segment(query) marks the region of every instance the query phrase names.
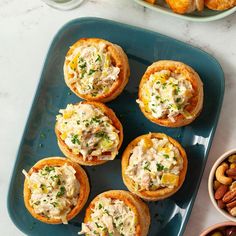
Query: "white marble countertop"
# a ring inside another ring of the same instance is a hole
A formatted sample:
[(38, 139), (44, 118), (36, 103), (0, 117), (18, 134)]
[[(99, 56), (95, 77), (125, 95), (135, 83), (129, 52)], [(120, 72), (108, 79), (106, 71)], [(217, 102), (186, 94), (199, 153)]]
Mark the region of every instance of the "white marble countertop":
[(219, 122), (201, 184), (184, 236), (197, 236), (203, 229), (212, 224), (226, 220), (214, 208), (209, 199), (207, 189), (207, 180), (210, 169), (215, 159), (228, 150), (236, 147), (236, 109), (235, 105), (236, 89), (236, 71), (235, 67), (236, 57), (236, 13), (220, 21), (205, 23), (192, 23), (153, 12), (138, 5), (131, 0), (87, 0), (77, 9), (65, 12), (52, 9), (39, 0), (0, 0), (0, 69), (1, 73), (0, 86), (0, 106), (2, 110), (0, 117), (0, 143), (1, 147), (0, 170), (0, 187), (1, 191), (0, 198), (0, 226), (2, 235), (23, 235), (11, 221), (7, 213), (6, 202), (9, 180), (14, 164), (17, 151), (30, 108), (37, 86), (43, 62), (52, 38), (60, 27), (66, 22), (77, 17), (94, 16), (110, 19), (153, 30), (176, 38), (201, 48), (210, 53), (218, 59), (224, 69), (226, 82), (225, 97)]

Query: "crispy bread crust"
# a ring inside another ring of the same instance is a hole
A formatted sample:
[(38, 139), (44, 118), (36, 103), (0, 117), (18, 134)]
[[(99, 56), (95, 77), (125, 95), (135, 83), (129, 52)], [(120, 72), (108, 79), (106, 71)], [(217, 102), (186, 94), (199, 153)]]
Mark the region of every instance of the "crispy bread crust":
[(149, 3), (154, 4), (156, 3), (156, 0), (144, 0)]
[(91, 218), (92, 210), (93, 209), (96, 202), (102, 197), (116, 199), (118, 199), (122, 201), (134, 212), (137, 224), (136, 227), (136, 236), (146, 236), (148, 233), (149, 228), (151, 219), (150, 218), (150, 214), (148, 206), (139, 198), (133, 194), (127, 191), (121, 190), (109, 190), (111, 191), (104, 192), (95, 197), (89, 205), (87, 209), (86, 210), (84, 221), (86, 223), (92, 220)]
[(236, 6), (236, 0), (205, 0), (205, 6), (209, 8), (209, 9), (216, 10), (226, 10), (228, 9)]
[(171, 122), (167, 117), (161, 118), (157, 118), (153, 117), (151, 112), (146, 111), (145, 107), (139, 105), (141, 110), (146, 117), (151, 121), (159, 125), (167, 127), (179, 127), (188, 125), (196, 119), (200, 113), (202, 109), (203, 103), (203, 84), (198, 74), (189, 66), (183, 63), (175, 61), (170, 61), (165, 60), (159, 61), (154, 63), (150, 66), (147, 69), (141, 80), (139, 87), (139, 91), (138, 96), (139, 96), (139, 100), (143, 101), (142, 88), (143, 86), (149, 78), (151, 74), (163, 70), (169, 70), (173, 72), (181, 73), (191, 82), (194, 92), (193, 97), (189, 101), (189, 105), (186, 106), (185, 109), (187, 111), (192, 115), (192, 119), (187, 119), (181, 114), (175, 117), (175, 122)]
[[(28, 174), (30, 175), (34, 172), (36, 172), (41, 169), (46, 165), (55, 166), (62, 166), (66, 163), (71, 166), (76, 170), (76, 177), (78, 180), (80, 184), (80, 191), (78, 201), (76, 206), (68, 213), (67, 218), (68, 221), (75, 217), (82, 209), (87, 201), (89, 195), (90, 189), (89, 181), (86, 173), (81, 166), (65, 158), (57, 157), (48, 157), (50, 158), (45, 158), (39, 161), (29, 170)], [(59, 219), (55, 219), (51, 218), (50, 219), (46, 217), (36, 213), (35, 212), (33, 208), (30, 204), (29, 201), (31, 197), (31, 192), (28, 186), (28, 181), (29, 180), (25, 179), (24, 184), (24, 189), (23, 193), (24, 197), (24, 202), (27, 209), (34, 218), (48, 224), (60, 224), (63, 222)]]
[[(60, 149), (66, 157), (67, 157), (73, 161), (82, 165), (92, 166), (95, 165), (99, 165), (104, 163), (108, 161), (109, 160), (100, 160), (96, 157), (93, 158), (93, 160), (83, 160), (83, 156), (80, 154), (76, 154), (72, 153), (71, 149), (69, 149), (65, 142), (61, 139), (60, 135), (61, 135), (60, 131), (57, 128), (57, 122), (55, 126), (55, 131), (57, 138), (58, 144)], [(119, 144), (117, 148), (119, 150), (122, 144), (123, 140), (123, 129), (122, 125), (119, 120), (116, 116), (112, 109), (108, 108), (107, 106), (102, 103), (93, 101), (84, 101), (81, 103), (85, 104), (89, 104), (94, 106), (100, 109), (105, 115), (109, 117), (112, 122), (113, 126), (119, 131)]]
[[(138, 137), (133, 140), (126, 148), (122, 156), (122, 176), (124, 183), (129, 190), (133, 193), (146, 200), (151, 201), (155, 201), (167, 198), (169, 197), (178, 191), (182, 185), (185, 179), (187, 168), (188, 162), (186, 153), (183, 147), (174, 139), (162, 133), (150, 133)], [(180, 173), (179, 178), (179, 185), (176, 187), (172, 189), (166, 187), (151, 191), (149, 190), (145, 190), (139, 191), (135, 190), (135, 182), (126, 175), (126, 170), (129, 164), (129, 159), (131, 155), (131, 153), (133, 149), (138, 143), (141, 139), (146, 138), (150, 139), (151, 138), (164, 138), (162, 137), (167, 137), (170, 143), (171, 143), (179, 150), (180, 154), (183, 159), (183, 168)]]
[(172, 10), (177, 13), (182, 14), (189, 13), (197, 9), (199, 11), (203, 10), (204, 6), (204, 0), (166, 0), (167, 3)]
[(111, 56), (112, 64), (120, 68), (120, 72), (117, 80), (113, 84), (108, 92), (99, 95), (95, 97), (89, 94), (80, 94), (75, 85), (76, 84), (71, 84), (70, 81), (71, 76), (68, 72), (67, 67), (70, 62), (69, 60), (65, 59), (64, 66), (64, 78), (67, 85), (71, 90), (73, 92), (79, 97), (89, 101), (93, 101), (106, 102), (110, 101), (114, 99), (121, 93), (128, 82), (128, 79), (130, 75), (130, 69), (127, 56), (121, 47), (117, 45), (102, 39), (96, 38), (82, 38), (72, 45), (67, 53), (66, 57), (70, 56), (77, 47), (84, 45), (96, 45), (100, 43), (101, 42), (103, 42), (106, 46), (107, 51), (109, 52)]

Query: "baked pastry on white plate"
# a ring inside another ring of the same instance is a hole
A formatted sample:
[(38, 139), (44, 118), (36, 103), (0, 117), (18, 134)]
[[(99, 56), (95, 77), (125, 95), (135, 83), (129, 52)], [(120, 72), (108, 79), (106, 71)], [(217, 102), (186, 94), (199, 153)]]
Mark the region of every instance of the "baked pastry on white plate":
[(121, 190), (113, 190), (104, 192), (95, 197), (89, 205), (87, 209), (85, 214), (84, 223), (82, 223), (82, 230), (78, 234), (84, 234), (87, 236), (99, 235), (102, 236), (114, 235), (133, 236), (144, 236), (148, 235), (148, 233), (150, 222), (150, 215), (148, 206), (139, 198), (131, 193), (127, 191)]
[(226, 10), (228, 9), (236, 6), (236, 0), (205, 0), (205, 6), (209, 8), (209, 9), (216, 10)]
[(114, 99), (122, 92), (128, 81), (130, 71), (128, 59), (122, 48), (119, 46), (103, 39), (95, 38), (81, 38), (71, 46), (66, 56), (64, 66), (64, 78), (67, 85), (76, 95), (86, 100), (92, 101), (107, 102)]
[(150, 67), (148, 67), (140, 82), (138, 96), (140, 97), (137, 101), (143, 114), (151, 121), (159, 125), (169, 127), (179, 127), (187, 125), (194, 121), (201, 112), (203, 104), (203, 84), (198, 74), (189, 66), (181, 62), (164, 60), (153, 63)]
[(129, 144), (122, 155), (122, 174), (123, 180), (128, 189), (133, 193), (146, 200), (153, 201), (164, 199), (176, 193), (182, 185), (184, 181), (187, 169), (187, 157), (184, 149), (177, 141), (163, 133), (151, 133), (137, 137)]
[(83, 165), (98, 165), (115, 158), (122, 143), (123, 139), (123, 129), (122, 125), (112, 110), (102, 103), (98, 102), (85, 101), (77, 104), (68, 104), (66, 108), (59, 111), (61, 113), (56, 117), (57, 121), (55, 127), (55, 131), (57, 138), (59, 147), (66, 157), (70, 158), (73, 161)]
[(177, 13), (182, 14), (190, 13), (196, 10), (201, 11), (203, 10), (204, 6), (204, 0), (166, 0), (167, 3), (172, 10)]
[(65, 158), (57, 157), (48, 157), (50, 158), (45, 158), (39, 161), (27, 172), (23, 169), (23, 174), (25, 175), (24, 190), (24, 202), (27, 209), (33, 217), (47, 224), (60, 224), (62, 223), (67, 224), (67, 222), (73, 218), (81, 211), (87, 200), (89, 195), (90, 189), (88, 178), (86, 173), (81, 166)]

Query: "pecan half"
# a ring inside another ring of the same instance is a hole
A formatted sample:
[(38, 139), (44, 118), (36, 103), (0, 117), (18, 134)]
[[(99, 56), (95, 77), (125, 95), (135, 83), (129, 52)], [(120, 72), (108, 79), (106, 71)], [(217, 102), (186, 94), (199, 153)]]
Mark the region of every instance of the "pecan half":
[(224, 203), (228, 203), (229, 202), (235, 197), (236, 197), (236, 189), (233, 189), (227, 192), (226, 193), (223, 198), (224, 199), (222, 199)]

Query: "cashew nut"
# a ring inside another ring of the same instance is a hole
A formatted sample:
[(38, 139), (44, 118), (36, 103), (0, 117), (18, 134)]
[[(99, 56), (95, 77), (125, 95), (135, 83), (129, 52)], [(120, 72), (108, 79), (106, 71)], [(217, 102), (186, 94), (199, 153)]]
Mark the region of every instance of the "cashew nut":
[(230, 185), (232, 182), (232, 178), (225, 176), (225, 172), (229, 167), (227, 163), (222, 163), (216, 170), (216, 171), (215, 175), (217, 180), (221, 183), (225, 185)]

